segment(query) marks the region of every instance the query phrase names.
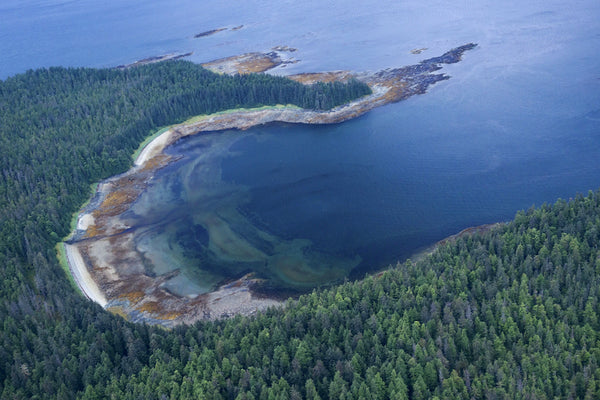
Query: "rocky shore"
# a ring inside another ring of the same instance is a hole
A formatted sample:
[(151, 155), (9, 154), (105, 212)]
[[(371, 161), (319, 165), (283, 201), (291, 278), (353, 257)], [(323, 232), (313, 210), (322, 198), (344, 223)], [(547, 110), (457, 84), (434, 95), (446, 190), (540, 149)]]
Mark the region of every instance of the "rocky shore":
[(194, 37), (195, 38), (199, 38), (213, 35), (222, 31), (227, 30), (227, 28), (216, 28), (218, 29), (213, 29), (195, 34)]
[[(306, 84), (322, 81), (357, 79), (366, 83), (372, 88), (372, 94), (331, 110), (322, 112), (282, 106), (245, 110), (237, 110), (199, 117), (180, 125), (173, 126), (149, 143), (140, 154), (130, 171), (101, 183), (93, 200), (80, 214), (77, 229), (66, 243), (65, 248), (73, 276), (87, 296), (112, 311), (124, 315), (131, 320), (170, 326), (205, 319), (214, 319), (237, 314), (250, 315), (265, 308), (281, 305), (281, 301), (253, 295), (252, 288), (256, 281), (251, 274), (222, 286), (213, 292), (190, 297), (176, 296), (161, 286), (173, 273), (157, 276), (148, 272), (135, 246), (130, 229), (120, 216), (126, 212), (148, 185), (156, 170), (169, 164), (173, 160), (162, 151), (182, 137), (202, 132), (232, 129), (246, 129), (253, 126), (275, 122), (314, 124), (337, 123), (354, 118), (382, 105), (402, 100), (414, 95), (424, 93), (430, 85), (441, 80), (449, 79), (448, 75), (432, 73), (442, 68), (441, 64), (457, 63), (464, 53), (474, 48), (476, 44), (468, 44), (451, 50), (441, 56), (425, 60), (415, 65), (369, 73), (356, 73), (345, 71), (293, 75), (288, 77)], [(252, 53), (203, 64), (207, 68), (223, 73), (265, 72), (277, 65), (278, 53)]]
[(506, 224), (502, 222), (495, 223), (487, 224), (476, 226), (466, 228), (461, 231), (457, 233), (447, 237), (420, 251), (409, 258), (414, 262), (418, 261), (434, 252), (437, 248), (443, 246), (447, 244), (452, 243), (459, 239), (470, 235), (474, 235), (483, 234), (495, 229), (500, 228)]
[(134, 62), (134, 63), (122, 65), (115, 67), (117, 69), (125, 69), (155, 63), (159, 62), (172, 60), (176, 60), (191, 56), (194, 52), (189, 52), (187, 53), (173, 53), (145, 58)]

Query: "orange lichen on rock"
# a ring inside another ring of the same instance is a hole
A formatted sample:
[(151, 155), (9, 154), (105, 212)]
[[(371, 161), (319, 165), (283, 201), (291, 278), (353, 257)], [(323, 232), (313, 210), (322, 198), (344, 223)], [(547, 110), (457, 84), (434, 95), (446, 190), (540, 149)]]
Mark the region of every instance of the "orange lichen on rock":
[(387, 102), (396, 102), (400, 100), (406, 96), (406, 88), (407, 84), (404, 82), (400, 82), (398, 81), (393, 84), (385, 84), (384, 86), (388, 88), (387, 92), (382, 96)]
[(150, 314), (155, 318), (162, 320), (174, 320), (182, 315), (182, 313), (173, 310), (178, 308), (172, 306), (172, 305), (159, 300), (149, 300), (143, 302), (135, 307), (135, 309), (141, 312)]
[(168, 164), (172, 157), (169, 156), (164, 154), (158, 154), (150, 159), (144, 163), (142, 167), (142, 171), (154, 171), (159, 168)]
[(90, 238), (105, 234), (104, 233), (104, 230), (96, 224), (91, 224), (93, 225), (88, 226), (85, 233), (84, 237), (86, 238)]
[(154, 301), (147, 301), (138, 307), (138, 311), (139, 310), (143, 312), (146, 312), (154, 314), (157, 314), (161, 308), (160, 304), (158, 302)]
[(120, 299), (121, 298), (127, 299), (130, 303), (135, 304), (142, 300), (146, 294), (142, 291), (129, 291), (131, 292), (127, 292), (121, 293)]
[(100, 215), (111, 216), (118, 215), (126, 211), (128, 205), (134, 201), (138, 197), (139, 193), (135, 188), (129, 187), (121, 187), (109, 193), (101, 204), (95, 217)]

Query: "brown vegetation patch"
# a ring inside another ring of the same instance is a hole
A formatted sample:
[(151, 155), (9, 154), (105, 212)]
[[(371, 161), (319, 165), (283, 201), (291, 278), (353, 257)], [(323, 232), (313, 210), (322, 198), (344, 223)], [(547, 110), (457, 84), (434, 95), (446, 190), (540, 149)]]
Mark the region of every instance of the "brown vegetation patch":
[(408, 85), (404, 82), (396, 81), (394, 82), (388, 82), (384, 85), (389, 89), (382, 97), (386, 103), (390, 102), (396, 102), (401, 100), (407, 96), (406, 86)]
[[(139, 303), (141, 301), (146, 297), (150, 288), (153, 279), (143, 274), (137, 273), (138, 274), (120, 276), (118, 282), (111, 282), (104, 286), (110, 286), (110, 290), (112, 290), (114, 297), (120, 299), (127, 299), (133, 304)], [(106, 287), (102, 289), (109, 289)]]
[(143, 172), (148, 172), (146, 171), (152, 172), (157, 169), (167, 165), (171, 161), (172, 157), (161, 153), (156, 155), (150, 159), (145, 162), (141, 170)]
[(217, 73), (234, 74), (238, 74), (257, 73), (264, 72), (277, 66), (283, 63), (282, 61), (276, 53), (270, 53), (266, 54), (262, 53), (249, 53), (241, 55), (225, 58), (202, 64), (203, 67)]
[[(141, 301), (143, 302), (134, 308), (141, 312), (150, 314), (155, 318), (163, 320), (173, 320), (183, 315), (181, 314), (191, 312), (185, 303), (185, 299), (178, 298), (174, 298), (162, 290), (158, 290), (159, 297), (153, 300)], [(171, 297), (170, 299), (166, 299), (163, 297)]]
[(146, 301), (140, 306), (135, 309), (141, 312), (150, 314), (155, 317), (162, 320), (173, 320), (182, 315), (176, 312), (170, 311), (166, 311), (161, 303), (157, 301)]
[(93, 224), (89, 226), (88, 226), (85, 233), (84, 237), (86, 238), (90, 238), (105, 234), (104, 233), (104, 229), (97, 224)]
[(127, 206), (135, 200), (139, 196), (139, 191), (132, 187), (124, 186), (120, 186), (108, 194), (98, 209), (94, 211), (94, 217), (107, 216), (115, 216), (120, 214), (127, 210)]
[(131, 292), (126, 292), (121, 294), (120, 298), (125, 299), (127, 299), (130, 303), (135, 304), (136, 304), (141, 301), (144, 297), (145, 296), (145, 292), (141, 291), (129, 291)]
[(140, 311), (154, 314), (158, 314), (161, 309), (162, 309), (160, 304), (156, 301), (146, 301), (140, 306), (136, 308)]
[(111, 227), (107, 221), (110, 221), (109, 216), (104, 214), (94, 212), (96, 223), (88, 228), (85, 233), (83, 237), (87, 239), (98, 238), (104, 237), (111, 234), (111, 245), (116, 243), (112, 236), (117, 235), (124, 233), (125, 227), (115, 228), (117, 227)]
[(269, 58), (261, 58), (263, 59), (258, 59), (247, 63), (241, 64), (238, 68), (240, 74), (253, 73), (258, 73), (266, 71), (275, 67), (280, 64), (275, 62)]

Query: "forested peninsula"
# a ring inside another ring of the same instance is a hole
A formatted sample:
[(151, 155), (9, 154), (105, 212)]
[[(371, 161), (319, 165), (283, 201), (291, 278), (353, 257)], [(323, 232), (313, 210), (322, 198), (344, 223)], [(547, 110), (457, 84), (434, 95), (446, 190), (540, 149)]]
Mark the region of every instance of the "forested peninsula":
[[(190, 398), (223, 399), (331, 399), (522, 398), (600, 398), (599, 288), (600, 264), (600, 191), (516, 214), (515, 220), (486, 232), (452, 239), (417, 262), (406, 262), (375, 276), (305, 295), (283, 307), (255, 315), (179, 326), (171, 329), (129, 322), (79, 295), (56, 258), (56, 244), (71, 231), (71, 217), (90, 195), (90, 185), (128, 169), (132, 153), (145, 138), (160, 127), (181, 122), (194, 115), (243, 105), (235, 97), (240, 84), (255, 89), (270, 87), (266, 76), (218, 76), (187, 62), (175, 61), (122, 70), (107, 70), (52, 68), (26, 72), (0, 82), (0, 144), (2, 173), (0, 183), (0, 397), (4, 399)], [(351, 98), (365, 87), (358, 82), (343, 87)], [(281, 81), (291, 94), (313, 89), (292, 89), (294, 84)], [(199, 112), (200, 103), (210, 109)]]

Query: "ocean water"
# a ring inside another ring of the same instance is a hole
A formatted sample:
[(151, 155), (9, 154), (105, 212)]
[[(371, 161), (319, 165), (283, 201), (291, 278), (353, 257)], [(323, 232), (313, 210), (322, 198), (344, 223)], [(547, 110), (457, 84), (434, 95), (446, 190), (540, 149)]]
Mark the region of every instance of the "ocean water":
[[(0, 52), (0, 79), (33, 68), (53, 65), (109, 67), (160, 54), (193, 51), (191, 61), (200, 62), (251, 51), (267, 51), (280, 44), (299, 49), (289, 55), (300, 62), (273, 71), (279, 74), (343, 69), (369, 71), (412, 64), (472, 41), (480, 46), (466, 53), (462, 62), (442, 68), (452, 79), (435, 84), (428, 93), (375, 110), (355, 120), (331, 126), (268, 125), (241, 132), (211, 133), (183, 140), (168, 151), (185, 156), (159, 174), (128, 216), (139, 227), (138, 248), (153, 264), (157, 274), (180, 268), (183, 273), (166, 284), (171, 291), (192, 296), (252, 270), (267, 280), (268, 288), (300, 291), (356, 277), (406, 258), (432, 243), (470, 226), (512, 219), (516, 211), (600, 188), (600, 3), (596, 1), (454, 1), (321, 1), (291, 2), (245, 1), (233, 7), (228, 2), (158, 1), (5, 1), (0, 3)], [(194, 34), (221, 27), (233, 28), (207, 37), (193, 39)], [(420, 55), (410, 53), (415, 48), (427, 48)]]

